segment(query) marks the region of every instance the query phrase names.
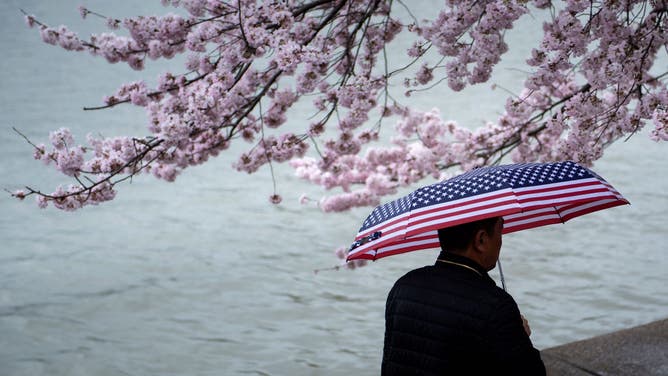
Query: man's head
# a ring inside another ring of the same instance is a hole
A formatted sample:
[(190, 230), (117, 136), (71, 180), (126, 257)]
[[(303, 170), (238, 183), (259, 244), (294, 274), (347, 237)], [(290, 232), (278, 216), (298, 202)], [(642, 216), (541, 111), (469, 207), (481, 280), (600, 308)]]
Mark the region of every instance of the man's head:
[(498, 259), (502, 241), (503, 217), (495, 217), (437, 230), (441, 247), (445, 251), (461, 255), (471, 259), (479, 264), (488, 271), (494, 268)]

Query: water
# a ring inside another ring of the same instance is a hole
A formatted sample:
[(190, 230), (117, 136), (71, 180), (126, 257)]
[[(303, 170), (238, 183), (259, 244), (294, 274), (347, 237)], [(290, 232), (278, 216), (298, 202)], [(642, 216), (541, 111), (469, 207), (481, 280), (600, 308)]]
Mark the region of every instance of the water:
[[(304, 191), (315, 198), (323, 192), (294, 178), (289, 168), (276, 166), (279, 191), (285, 199), (278, 207), (267, 204), (272, 182), (267, 168), (252, 176), (234, 172), (230, 166), (235, 156), (224, 155), (202, 166), (190, 169), (171, 185), (144, 175), (121, 187), (116, 201), (73, 213), (39, 209), (31, 202), (19, 202), (6, 195), (0, 197), (0, 375), (209, 375), (232, 374), (279, 375), (377, 375), (382, 349), (384, 300), (394, 280), (409, 270), (433, 261), (434, 253), (426, 251), (389, 258), (359, 270), (313, 274), (312, 270), (337, 264), (331, 250), (349, 242), (369, 210), (365, 209), (330, 216), (296, 202)], [(620, 189), (633, 205), (592, 214), (568, 223), (505, 236), (502, 257), (508, 287), (532, 325), (534, 344), (544, 348), (667, 317), (666, 270), (668, 187), (664, 157), (666, 148), (641, 134), (612, 147), (594, 169)], [(30, 147), (10, 129), (13, 125), (35, 141), (45, 141), (49, 130), (68, 125), (81, 140), (90, 129), (109, 136), (127, 133), (144, 134), (142, 111), (122, 107), (109, 111), (83, 112), (82, 106), (98, 104), (122, 82), (138, 79), (145, 75), (92, 58), (83, 59), (40, 42), (36, 31), (25, 28), (19, 6), (50, 24), (67, 24), (86, 32), (100, 29), (95, 22), (78, 20), (77, 1), (32, 1), (4, 1), (0, 6), (2, 56), (0, 74), (0, 187), (14, 190), (25, 184), (47, 190), (67, 181), (32, 159)], [(498, 114), (504, 93), (485, 85), (456, 96), (444, 90), (411, 98), (423, 110), (437, 105), (445, 116), (475, 125)], [(540, 22), (529, 18), (508, 36), (515, 42), (493, 82), (512, 90), (518, 90), (520, 72), (508, 68), (520, 65)], [(87, 5), (107, 15), (121, 16), (162, 10), (158, 3), (88, 1)], [(149, 66), (156, 73), (166, 66)]]

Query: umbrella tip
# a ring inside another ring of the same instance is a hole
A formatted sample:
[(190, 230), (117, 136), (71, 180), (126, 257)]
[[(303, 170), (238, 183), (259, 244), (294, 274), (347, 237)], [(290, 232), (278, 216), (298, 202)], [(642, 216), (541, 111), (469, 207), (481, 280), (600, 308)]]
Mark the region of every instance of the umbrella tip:
[(362, 245), (375, 240), (381, 237), (382, 233), (381, 231), (376, 231), (369, 235), (361, 238), (352, 243), (350, 249), (349, 247), (349, 252), (357, 248)]

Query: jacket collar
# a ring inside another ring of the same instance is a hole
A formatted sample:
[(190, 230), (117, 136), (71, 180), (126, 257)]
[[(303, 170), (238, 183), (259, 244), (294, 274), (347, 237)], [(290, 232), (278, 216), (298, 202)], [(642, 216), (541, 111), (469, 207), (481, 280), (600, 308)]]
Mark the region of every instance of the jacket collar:
[(487, 272), (484, 268), (474, 261), (466, 257), (449, 252), (441, 251), (438, 257), (438, 260), (443, 260), (447, 263), (436, 261), (435, 265), (441, 265), (449, 263), (453, 263), (463, 265), (464, 268), (469, 268), (473, 269), (472, 272), (475, 271), (486, 280), (488, 280), (496, 285), (493, 279), (489, 276)]

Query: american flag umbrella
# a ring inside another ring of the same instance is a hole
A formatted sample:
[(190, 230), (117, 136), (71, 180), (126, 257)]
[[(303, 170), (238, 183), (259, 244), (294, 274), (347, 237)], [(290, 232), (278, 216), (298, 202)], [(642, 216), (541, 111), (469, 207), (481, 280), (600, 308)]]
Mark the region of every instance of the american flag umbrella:
[(393, 255), (418, 250), (439, 247), (438, 229), (492, 217), (504, 216), (504, 234), (551, 224), (562, 223), (572, 218), (596, 211), (629, 203), (615, 188), (594, 172), (574, 162), (511, 164), (478, 168), (447, 180), (420, 188), (401, 198), (376, 207), (364, 222), (349, 250), (347, 261), (358, 259), (374, 260)]

